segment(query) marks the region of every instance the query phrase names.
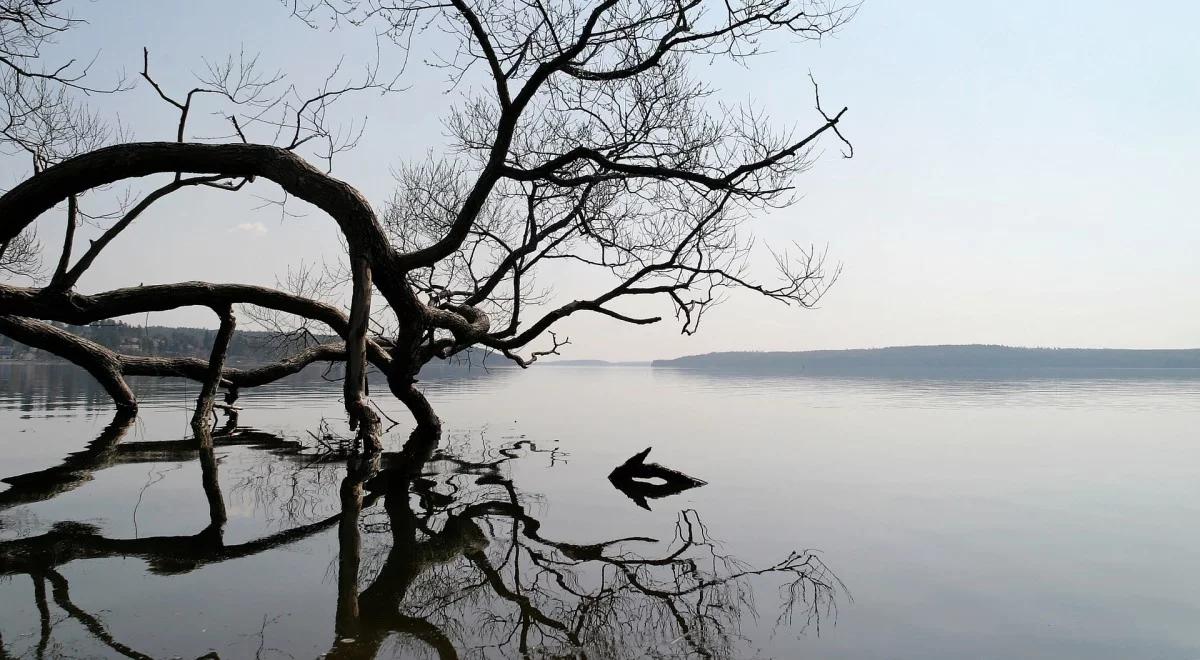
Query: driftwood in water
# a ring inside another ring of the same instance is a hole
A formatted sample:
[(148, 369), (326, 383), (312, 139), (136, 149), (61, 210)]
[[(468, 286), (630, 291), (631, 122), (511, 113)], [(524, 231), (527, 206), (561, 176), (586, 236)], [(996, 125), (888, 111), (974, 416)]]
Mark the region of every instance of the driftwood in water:
[(610, 482), (642, 508), (650, 510), (647, 500), (665, 497), (704, 485), (708, 483), (683, 473), (656, 463), (646, 463), (645, 459), (652, 448), (648, 448), (636, 454), (613, 470), (609, 476)]

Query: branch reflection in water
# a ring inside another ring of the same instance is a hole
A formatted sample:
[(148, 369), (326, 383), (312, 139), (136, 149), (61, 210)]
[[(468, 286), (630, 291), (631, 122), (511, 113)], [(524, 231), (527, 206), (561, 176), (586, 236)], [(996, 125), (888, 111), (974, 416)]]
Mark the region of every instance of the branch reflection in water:
[[(67, 579), (58, 569), (67, 562), (115, 557), (141, 557), (155, 575), (185, 574), (207, 565), (279, 550), (336, 527), (339, 554), (331, 568), (336, 572), (337, 598), (334, 634), (326, 653), (329, 658), (504, 656), (565, 657), (733, 657), (737, 652), (743, 617), (756, 615), (753, 580), (772, 578), (782, 599), (778, 625), (816, 626), (835, 613), (837, 600), (847, 597), (843, 585), (813, 552), (794, 552), (771, 565), (753, 568), (722, 552), (695, 510), (681, 510), (669, 540), (635, 536), (579, 543), (553, 537), (530, 510), (532, 499), (514, 484), (509, 464), (536, 453), (560, 460), (564, 453), (524, 440), (481, 452), (462, 440), (440, 449), (437, 433), (416, 430), (400, 451), (371, 456), (308, 448), (296, 441), (238, 426), (235, 416), (219, 427), (196, 426), (196, 436), (185, 440), (122, 442), (133, 420), (119, 415), (94, 441), (53, 468), (5, 479), (11, 488), (0, 494), (0, 510), (54, 498), (89, 481), (97, 471), (122, 464), (199, 461), (210, 523), (194, 535), (108, 538), (95, 525), (60, 521), (44, 533), (0, 542), (0, 576), (29, 575), (41, 621), (27, 654), (42, 658), (54, 645), (50, 600), (112, 654), (133, 658), (151, 657), (137, 650), (135, 640), (115, 640), (99, 614), (85, 611), (72, 602)], [(282, 529), (244, 542), (225, 544), (226, 504), (218, 476), (217, 450), (236, 446), (257, 450), (256, 473), (240, 475), (233, 488), (280, 512)], [(332, 491), (330, 474), (342, 473), (337, 489), (341, 510), (320, 518), (306, 502)], [(323, 477), (297, 478), (298, 472), (314, 470)], [(0, 640), (0, 658), (15, 653)]]

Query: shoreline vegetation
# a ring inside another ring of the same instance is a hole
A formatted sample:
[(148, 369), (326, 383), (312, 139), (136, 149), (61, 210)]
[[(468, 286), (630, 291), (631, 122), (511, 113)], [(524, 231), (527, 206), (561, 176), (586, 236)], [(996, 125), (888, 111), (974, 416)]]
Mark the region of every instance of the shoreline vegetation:
[[(137, 326), (119, 322), (104, 322), (80, 326), (51, 321), (51, 325), (65, 329), (78, 336), (124, 355), (160, 357), (193, 357), (207, 359), (218, 331), (214, 328), (173, 327), (167, 326)], [(280, 333), (257, 330), (240, 330), (230, 338), (226, 359), (235, 364), (248, 364), (270, 362), (286, 355), (288, 339), (281, 338)], [(67, 361), (47, 351), (33, 348), (0, 334), (0, 362), (45, 363), (59, 364)], [(312, 342), (333, 341), (333, 336), (311, 335)]]

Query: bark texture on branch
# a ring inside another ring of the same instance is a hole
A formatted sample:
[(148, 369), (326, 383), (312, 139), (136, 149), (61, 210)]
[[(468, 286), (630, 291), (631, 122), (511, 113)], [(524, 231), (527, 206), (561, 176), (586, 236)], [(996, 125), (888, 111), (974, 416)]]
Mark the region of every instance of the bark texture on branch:
[(101, 384), (112, 399), (118, 410), (131, 413), (136, 412), (138, 406), (136, 398), (123, 376), (123, 366), (119, 355), (101, 345), (73, 334), (49, 324), (26, 318), (6, 314), (0, 316), (0, 332), (13, 339), (27, 345), (47, 351), (72, 362), (88, 371)]
[[(9, 314), (80, 325), (121, 316), (172, 310), (189, 306), (218, 307), (236, 304), (244, 304), (279, 311), (323, 323), (344, 339), (349, 329), (349, 320), (344, 312), (332, 305), (275, 289), (253, 285), (212, 283), (189, 281), (167, 284), (138, 286), (111, 290), (103, 293), (88, 295), (65, 291), (0, 285), (0, 304)], [(386, 351), (374, 341), (367, 341), (368, 359), (382, 370), (390, 360)]]
[(229, 346), (237, 322), (230, 306), (215, 309), (220, 319), (220, 326), (215, 338), (207, 368), (201, 381), (201, 388), (192, 420), (193, 428), (202, 441), (201, 447), (211, 447), (211, 434), (208, 420), (213, 412), (214, 398), (220, 386), (224, 366)]
[(372, 276), (370, 264), (365, 257), (352, 251), (351, 264), (353, 283), (349, 328), (346, 338), (346, 371), (344, 383), (345, 406), (349, 417), (351, 430), (356, 430), (365, 450), (371, 453), (382, 451), (382, 430), (379, 418), (370, 407), (367, 396), (367, 337), (370, 314), (372, 286)]
[(207, 174), (252, 180), (261, 177), (274, 182), (290, 195), (316, 206), (330, 216), (339, 226), (351, 251), (366, 259), (380, 274), (377, 285), (384, 296), (399, 313), (423, 317), (427, 309), (404, 283), (405, 270), (370, 205), (354, 187), (319, 170), (292, 151), (275, 146), (255, 144), (210, 144), (167, 142), (123, 143), (102, 148), (65, 160), (24, 181), (0, 197), (0, 242), (10, 240), (42, 214), (72, 195), (123, 180), (165, 173)]
[[(0, 332), (18, 341), (66, 359), (84, 368), (98, 380), (120, 410), (136, 413), (137, 401), (123, 376), (147, 376), (184, 378), (204, 383), (210, 375), (211, 361), (200, 358), (132, 356), (119, 354), (101, 345), (41, 321), (9, 315), (0, 315)], [(345, 361), (346, 357), (345, 344), (315, 345), (270, 364), (249, 368), (221, 368), (219, 385), (228, 388), (245, 388), (263, 386), (299, 372), (313, 363)]]

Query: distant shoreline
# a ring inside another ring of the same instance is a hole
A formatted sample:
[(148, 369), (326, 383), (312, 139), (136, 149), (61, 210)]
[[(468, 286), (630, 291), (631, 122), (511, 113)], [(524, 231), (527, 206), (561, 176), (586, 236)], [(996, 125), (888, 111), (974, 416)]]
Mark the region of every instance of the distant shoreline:
[(793, 373), (842, 371), (984, 369), (1024, 370), (1033, 369), (1106, 370), (1200, 370), (1200, 349), (1119, 349), (1033, 348), (975, 344), (971, 345), (947, 345), (905, 346), (863, 349), (791, 351), (728, 351), (649, 361), (564, 360), (544, 361), (545, 366), (604, 367), (648, 366), (654, 368), (701, 370), (783, 372)]
[(1200, 349), (1121, 349), (1029, 348), (992, 345), (943, 345), (939, 346), (911, 346), (883, 348), (786, 352), (724, 352), (653, 361), (652, 366), (658, 367), (775, 372), (884, 369), (890, 371), (902, 369), (936, 370), (941, 369), (1105, 369), (1200, 369)]
[[(990, 371), (1026, 371), (1035, 370), (1132, 372), (1149, 370), (1182, 372), (1200, 369), (1200, 349), (1114, 349), (1030, 348), (993, 345), (939, 345), (935, 346), (909, 346), (863, 349), (794, 351), (740, 351), (720, 352), (649, 361), (614, 361), (587, 359), (542, 360), (537, 367), (615, 368), (642, 368), (749, 373), (799, 374), (876, 373), (931, 372), (961, 370)], [(0, 357), (0, 365), (54, 365), (68, 362), (39, 355), (32, 358)], [(247, 356), (232, 359), (234, 365), (252, 365), (261, 362)], [(457, 365), (445, 365), (435, 361), (429, 368), (458, 370)], [(490, 368), (501, 368), (507, 365), (495, 364)]]

